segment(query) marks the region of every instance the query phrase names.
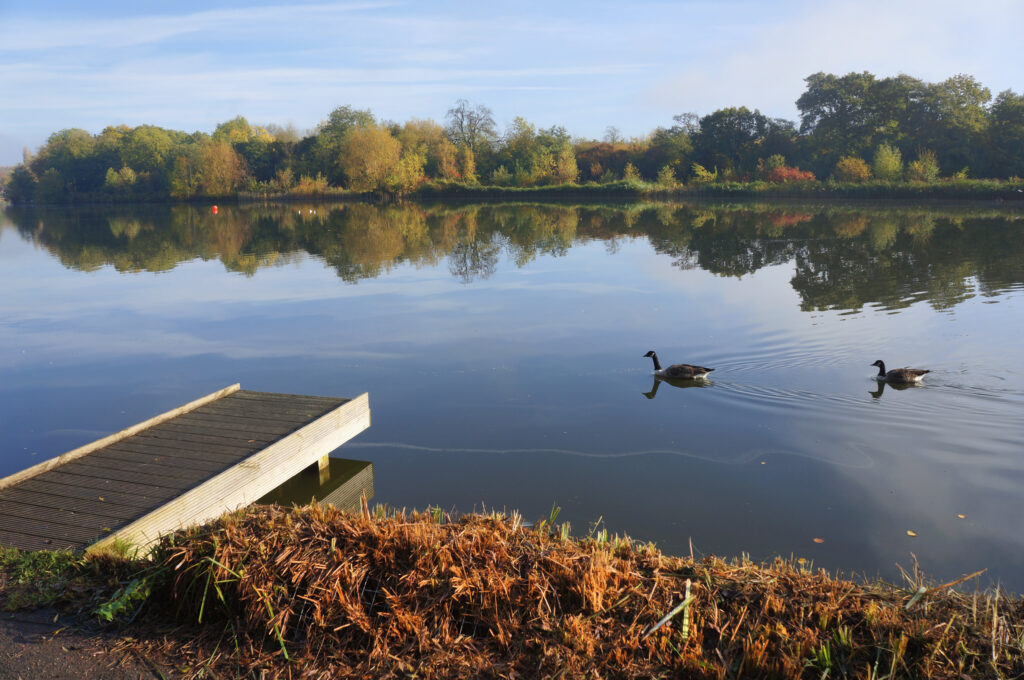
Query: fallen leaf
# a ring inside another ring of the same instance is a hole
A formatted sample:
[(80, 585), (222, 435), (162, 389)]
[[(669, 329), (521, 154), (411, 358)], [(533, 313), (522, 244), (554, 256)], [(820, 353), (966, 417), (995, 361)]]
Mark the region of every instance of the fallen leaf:
[(911, 530), (907, 530), (907, 535), (911, 537), (916, 537), (917, 535), (917, 533), (916, 532)]
[(959, 514), (956, 516), (960, 519), (965, 519), (966, 516), (963, 514)]
[(104, 501), (105, 500), (102, 496), (98, 496), (98, 498), (100, 501)]
[(814, 537), (813, 542), (818, 543), (824, 543), (824, 539), (822, 538), (815, 538)]

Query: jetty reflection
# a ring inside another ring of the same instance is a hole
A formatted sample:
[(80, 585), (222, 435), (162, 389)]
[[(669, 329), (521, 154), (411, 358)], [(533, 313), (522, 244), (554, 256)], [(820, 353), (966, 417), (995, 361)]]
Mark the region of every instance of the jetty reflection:
[(346, 511), (357, 511), (361, 506), (361, 500), (364, 495), (368, 502), (374, 497), (374, 468), (371, 462), (330, 457), (328, 468), (321, 470), (315, 465), (307, 468), (258, 500), (257, 503), (265, 505), (274, 504), (286, 507), (294, 505), (306, 505), (313, 501), (331, 504)]

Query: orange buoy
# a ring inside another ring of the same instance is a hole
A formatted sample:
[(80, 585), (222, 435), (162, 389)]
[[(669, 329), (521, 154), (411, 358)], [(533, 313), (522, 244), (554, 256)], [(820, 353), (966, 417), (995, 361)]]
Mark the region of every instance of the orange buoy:
[(212, 214), (217, 214), (218, 212), (218, 207), (217, 205), (213, 205), (212, 208)]

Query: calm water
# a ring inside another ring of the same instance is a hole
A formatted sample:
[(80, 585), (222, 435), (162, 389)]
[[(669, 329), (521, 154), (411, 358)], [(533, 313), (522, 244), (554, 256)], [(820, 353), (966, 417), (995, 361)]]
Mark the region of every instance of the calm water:
[[(237, 381), (246, 389), (345, 396), (369, 391), (374, 425), (338, 453), (372, 463), (375, 502), (408, 507), (519, 509), (528, 519), (539, 519), (557, 504), (578, 535), (595, 525), (656, 543), (668, 552), (726, 555), (803, 556), (828, 569), (891, 577), (916, 554), (925, 570), (943, 580), (979, 569), (1020, 593), (1024, 588), (1024, 311), (1024, 222), (1019, 213), (937, 208), (663, 205), (626, 207), (372, 207), (367, 205), (192, 208), (10, 210), (0, 220), (0, 476), (18, 470)], [(666, 362), (693, 362), (718, 368), (704, 386), (681, 388), (652, 380), (649, 348)], [(924, 386), (900, 390), (876, 385), (870, 363), (880, 358), (890, 365), (931, 368)]]

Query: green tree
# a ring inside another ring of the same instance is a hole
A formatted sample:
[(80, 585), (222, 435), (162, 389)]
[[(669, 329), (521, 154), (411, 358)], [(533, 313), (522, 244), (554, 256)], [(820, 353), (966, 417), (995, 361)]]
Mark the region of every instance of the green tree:
[(990, 110), (990, 123), (987, 134), (987, 146), (989, 160), (988, 173), (996, 177), (1024, 176), (1024, 94), (1019, 95), (1010, 90), (1005, 90), (997, 96)]
[(105, 174), (105, 168), (100, 167), (95, 153), (96, 141), (87, 131), (75, 128), (60, 131), (51, 135), (32, 161), (33, 172), (41, 179), (48, 169), (55, 169), (63, 179), (64, 189), (68, 194), (96, 191), (102, 187)]
[(45, 170), (39, 178), (35, 193), (35, 200), (41, 203), (67, 203), (70, 199), (67, 184), (59, 171), (52, 167)]
[(912, 181), (929, 182), (933, 182), (937, 180), (940, 174), (940, 170), (936, 154), (930, 150), (923, 150), (918, 154), (918, 158), (908, 164), (906, 171), (907, 179)]
[(872, 166), (872, 172), (877, 179), (884, 181), (897, 181), (902, 178), (903, 170), (902, 154), (899, 150), (887, 144), (879, 144), (875, 151)]
[(949, 173), (966, 166), (977, 167), (983, 165), (982, 153), (989, 120), (987, 108), (992, 93), (971, 76), (960, 74), (930, 87), (924, 102), (924, 108), (920, 127), (913, 139), (915, 147), (939, 150), (935, 161)]
[(30, 169), (24, 165), (18, 165), (13, 170), (4, 187), (4, 193), (7, 199), (13, 203), (29, 203), (35, 200), (35, 195), (37, 184), (37, 179)]
[(842, 76), (819, 72), (806, 77), (806, 90), (795, 103), (800, 111), (800, 132), (813, 138), (814, 155), (830, 166), (842, 155), (849, 154), (861, 155), (870, 148), (877, 123), (873, 113), (873, 93), (876, 83), (875, 77), (868, 72), (852, 73)]
[(175, 198), (192, 198), (200, 193), (202, 181), (202, 158), (199, 144), (180, 145), (175, 151), (169, 174), (169, 194)]
[(657, 175), (657, 184), (662, 187), (667, 188), (672, 188), (678, 185), (677, 179), (672, 165), (666, 164), (659, 171)]
[(638, 162), (640, 171), (649, 177), (667, 165), (671, 166), (675, 174), (680, 168), (687, 168), (694, 152), (693, 137), (699, 130), (697, 114), (681, 114), (673, 117), (676, 124), (668, 128), (657, 127), (650, 136), (648, 145)]
[(699, 120), (700, 130), (695, 141), (695, 155), (701, 165), (721, 167), (729, 174), (753, 173), (758, 158), (766, 154), (784, 153), (791, 144), (796, 131), (791, 122), (778, 119), (769, 119), (757, 110), (751, 111), (745, 107), (719, 109)]

